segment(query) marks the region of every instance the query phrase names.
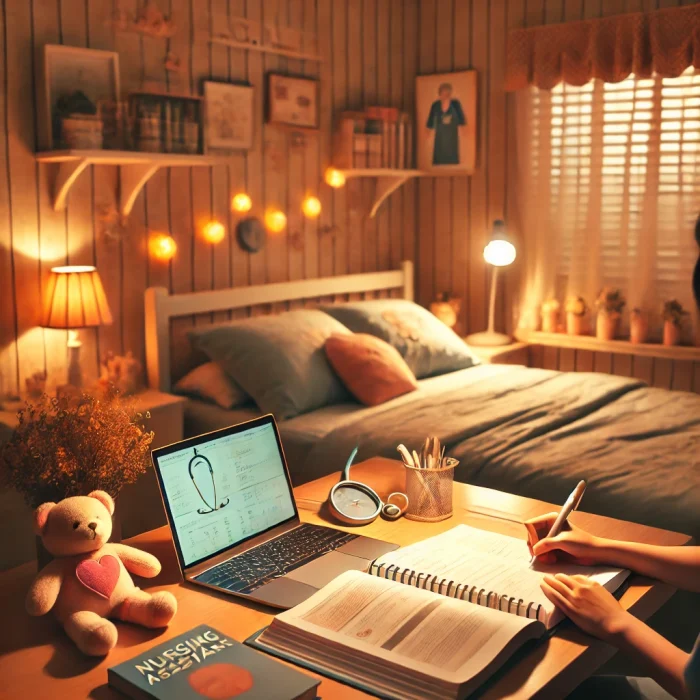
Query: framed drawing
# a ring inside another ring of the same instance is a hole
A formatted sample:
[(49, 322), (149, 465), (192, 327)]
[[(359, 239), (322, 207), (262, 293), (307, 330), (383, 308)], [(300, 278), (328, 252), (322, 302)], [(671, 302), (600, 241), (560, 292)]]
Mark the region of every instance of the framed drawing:
[(470, 174), (475, 170), (476, 160), (477, 71), (460, 71), (460, 72), (437, 74), (416, 77), (416, 113), (417, 163), (418, 169), (435, 175)]
[(296, 77), (272, 73), (268, 77), (267, 121), (274, 124), (278, 124), (305, 129), (319, 129), (319, 81), (314, 79)]
[(119, 73), (119, 58), (116, 52), (57, 45), (45, 45), (44, 50), (44, 82), (45, 116), (42, 126), (41, 140), (49, 150), (60, 147), (63, 139), (62, 130), (63, 121), (80, 122), (82, 117), (85, 126), (89, 118), (96, 119), (98, 104), (107, 102), (116, 104), (120, 98)]
[(204, 84), (204, 101), (205, 121), (204, 136), (206, 152), (245, 150), (251, 149), (253, 144), (254, 112), (254, 87), (247, 85), (207, 81)]

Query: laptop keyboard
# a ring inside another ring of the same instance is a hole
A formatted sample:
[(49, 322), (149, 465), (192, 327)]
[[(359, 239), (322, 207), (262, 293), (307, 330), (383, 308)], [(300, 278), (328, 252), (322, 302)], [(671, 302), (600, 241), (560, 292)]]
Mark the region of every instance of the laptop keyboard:
[(359, 536), (330, 528), (308, 524), (302, 524), (298, 528), (221, 563), (197, 576), (195, 580), (242, 594), (249, 594), (266, 583), (287, 573), (353, 540)]

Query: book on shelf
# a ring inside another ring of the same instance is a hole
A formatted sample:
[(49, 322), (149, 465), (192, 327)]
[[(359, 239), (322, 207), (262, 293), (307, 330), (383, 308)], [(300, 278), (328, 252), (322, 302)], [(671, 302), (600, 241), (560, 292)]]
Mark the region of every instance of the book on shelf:
[(626, 570), (579, 566), (531, 564), (525, 541), (459, 524), (445, 533), (383, 555), (373, 562), (368, 572), (346, 571), (299, 606), (279, 614), (268, 628), (247, 643), (385, 698), (463, 698), (480, 686), (524, 643), (542, 637), (563, 618), (540, 590), (540, 582), (545, 573), (562, 572), (589, 576), (614, 592), (630, 573)]
[(320, 681), (274, 660), (247, 647), (208, 625), (201, 625), (108, 670), (108, 685), (127, 696), (140, 700), (200, 700), (204, 697), (219, 698), (239, 697), (243, 700), (267, 700), (271, 698), (290, 700), (314, 700)]

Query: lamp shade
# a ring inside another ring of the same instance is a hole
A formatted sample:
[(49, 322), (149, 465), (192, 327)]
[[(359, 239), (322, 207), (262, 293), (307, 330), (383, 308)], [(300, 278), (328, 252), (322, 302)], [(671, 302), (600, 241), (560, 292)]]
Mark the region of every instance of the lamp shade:
[(101, 280), (95, 266), (63, 266), (52, 268), (47, 291), (42, 326), (46, 328), (57, 328), (74, 329), (112, 324), (112, 317)]
[(496, 220), (493, 225), (492, 240), (485, 246), (483, 254), (485, 261), (489, 264), (498, 267), (503, 267), (512, 264), (516, 256), (516, 249), (506, 232), (504, 220)]

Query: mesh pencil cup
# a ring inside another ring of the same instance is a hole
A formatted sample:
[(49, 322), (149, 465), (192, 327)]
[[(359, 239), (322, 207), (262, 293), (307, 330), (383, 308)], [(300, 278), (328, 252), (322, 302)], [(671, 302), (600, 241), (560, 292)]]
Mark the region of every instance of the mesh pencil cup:
[(453, 458), (446, 458), (441, 467), (431, 469), (410, 467), (405, 465), (406, 473), (406, 492), (409, 503), (405, 517), (412, 520), (427, 522), (437, 522), (451, 517), (453, 510), (453, 493), (454, 471), (459, 462)]

